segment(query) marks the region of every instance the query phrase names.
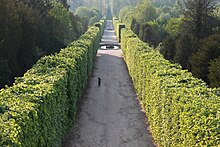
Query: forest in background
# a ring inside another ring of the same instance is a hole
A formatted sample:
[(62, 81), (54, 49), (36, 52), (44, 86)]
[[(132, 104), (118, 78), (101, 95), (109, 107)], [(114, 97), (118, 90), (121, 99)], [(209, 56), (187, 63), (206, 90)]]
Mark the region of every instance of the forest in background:
[[(13, 0), (1, 0), (0, 3), (0, 89), (6, 85), (10, 85), (14, 82), (14, 77), (18, 77), (23, 75), (40, 57), (58, 52), (62, 48), (66, 47), (70, 42), (77, 39), (87, 30), (88, 26), (98, 21), (102, 17), (98, 9), (93, 10), (88, 9), (90, 15), (87, 17), (83, 17), (79, 14), (75, 14), (69, 10), (69, 5), (66, 0), (21, 0), (17, 1)], [(90, 18), (95, 17), (96, 19), (91, 21)]]
[(203, 80), (212, 87), (220, 87), (220, 76), (219, 78), (220, 70), (220, 4), (218, 0), (203, 0), (199, 1), (195, 0), (184, 0), (186, 1), (176, 0), (159, 1), (155, 0), (150, 1), (148, 0), (142, 0), (135, 7), (129, 6), (125, 7), (120, 11), (119, 16), (120, 21), (126, 24), (126, 27), (133, 30), (139, 37), (143, 41), (148, 43), (152, 46), (157, 47), (164, 56), (164, 57), (172, 62), (179, 63), (183, 68), (188, 70), (193, 73), (194, 76)]
[(219, 47), (220, 37), (220, 9), (220, 0), (142, 0), (93, 0), (89, 1), (85, 0), (69, 0), (70, 6), (72, 11), (76, 12), (80, 9), (79, 6), (81, 5), (89, 7), (94, 7), (100, 10), (104, 14), (110, 11), (113, 16), (119, 17), (120, 21), (126, 24), (127, 27), (132, 29), (141, 39), (155, 47), (160, 46), (160, 51), (164, 56), (164, 57), (172, 62), (179, 63), (183, 68), (188, 70), (193, 73), (194, 76), (203, 80), (212, 87), (220, 87), (220, 79), (218, 75), (220, 74), (220, 51)]
[(89, 0), (28, 0), (30, 1), (22, 0), (17, 1), (11, 0), (1, 0), (0, 5), (0, 87), (13, 83), (15, 77), (22, 76), (24, 72), (28, 70), (40, 57), (58, 52), (62, 48), (67, 46), (69, 42), (75, 40), (85, 32), (89, 26), (106, 16), (109, 20), (113, 16), (117, 16), (127, 27), (132, 29), (141, 39), (155, 47), (160, 46), (160, 52), (168, 59), (172, 62), (178, 63), (182, 65), (183, 69), (187, 69), (192, 72), (194, 76), (202, 79), (208, 83), (212, 87), (220, 87), (220, 79), (218, 75), (220, 74), (220, 63), (219, 39), (220, 13), (219, 0), (205, 0), (201, 1), (193, 0), (181, 0)]

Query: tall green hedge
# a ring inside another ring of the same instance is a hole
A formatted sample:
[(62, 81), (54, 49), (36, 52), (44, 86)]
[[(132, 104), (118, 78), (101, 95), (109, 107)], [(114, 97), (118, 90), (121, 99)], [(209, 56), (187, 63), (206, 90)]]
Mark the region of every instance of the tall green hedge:
[(182, 70), (180, 65), (171, 63), (167, 60), (165, 60), (158, 50), (151, 48), (148, 44), (141, 41), (131, 30), (123, 29), (122, 32), (122, 41), (121, 45), (130, 75), (132, 78), (135, 89), (139, 99), (142, 101), (147, 114), (153, 136), (157, 143), (161, 146), (220, 146), (220, 89), (214, 89), (208, 88), (206, 84), (203, 81), (193, 77), (191, 73), (185, 70)]
[(28, 71), (21, 78), (17, 78), (13, 86), (0, 90), (0, 146), (4, 147), (5, 146), (15, 147), (19, 146), (26, 147), (61, 146), (61, 141), (67, 133), (70, 128), (76, 113), (76, 102), (82, 95), (86, 85), (88, 77), (90, 76), (98, 47), (104, 27), (104, 21), (100, 21), (100, 28), (94, 26), (89, 28), (85, 34), (81, 36), (79, 40), (72, 42), (67, 48), (63, 49), (55, 55), (47, 56), (42, 58)]
[(119, 26), (120, 22), (119, 22), (118, 18), (114, 17), (113, 20), (113, 24), (116, 36), (118, 41), (119, 41)]

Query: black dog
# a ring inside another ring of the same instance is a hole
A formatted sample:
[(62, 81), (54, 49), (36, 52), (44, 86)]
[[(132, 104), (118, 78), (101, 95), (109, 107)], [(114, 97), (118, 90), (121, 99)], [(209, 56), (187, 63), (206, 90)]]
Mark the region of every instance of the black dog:
[(102, 78), (98, 77), (98, 84), (99, 88), (101, 84), (101, 79)]

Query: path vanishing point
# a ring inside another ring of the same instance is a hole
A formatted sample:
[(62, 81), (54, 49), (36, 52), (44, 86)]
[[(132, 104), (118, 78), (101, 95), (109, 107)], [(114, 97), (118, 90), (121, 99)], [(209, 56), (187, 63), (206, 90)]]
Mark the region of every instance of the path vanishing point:
[[(123, 59), (123, 55), (122, 50), (116, 50), (112, 49), (104, 50), (98, 50), (96, 62), (90, 79), (85, 92), (78, 105), (78, 110), (75, 123), (62, 145), (64, 147), (151, 147), (156, 146), (149, 131), (146, 115), (142, 109), (134, 90), (134, 88), (125, 63)], [(108, 30), (106, 29), (104, 33), (102, 41), (108, 40), (113, 42), (117, 42), (114, 30)], [(107, 27), (112, 27), (112, 22), (107, 20)], [(101, 77), (101, 86), (98, 88), (98, 77)]]

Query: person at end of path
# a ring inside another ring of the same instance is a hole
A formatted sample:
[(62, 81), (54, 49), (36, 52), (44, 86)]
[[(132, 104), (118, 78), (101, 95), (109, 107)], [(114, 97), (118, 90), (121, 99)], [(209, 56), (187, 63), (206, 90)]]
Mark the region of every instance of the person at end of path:
[(101, 79), (102, 78), (98, 77), (98, 85), (100, 88), (101, 84)]

